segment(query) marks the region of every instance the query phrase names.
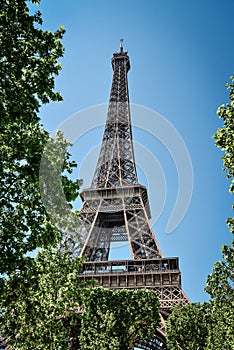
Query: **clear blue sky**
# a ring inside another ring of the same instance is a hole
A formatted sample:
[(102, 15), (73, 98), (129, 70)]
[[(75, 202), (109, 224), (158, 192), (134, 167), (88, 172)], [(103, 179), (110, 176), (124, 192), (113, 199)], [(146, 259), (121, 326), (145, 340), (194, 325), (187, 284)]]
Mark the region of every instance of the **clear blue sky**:
[[(40, 8), (44, 22), (43, 27), (53, 31), (63, 24), (67, 30), (63, 41), (66, 51), (62, 60), (63, 69), (56, 81), (57, 89), (62, 92), (64, 102), (57, 104), (53, 103), (41, 109), (41, 116), (45, 128), (51, 132), (65, 119), (83, 109), (96, 105), (108, 102), (112, 76), (111, 59), (112, 53), (118, 50), (120, 38), (124, 38), (124, 48), (128, 51), (131, 62), (131, 69), (128, 75), (131, 102), (153, 109), (165, 117), (177, 130), (186, 144), (192, 161), (194, 176), (194, 186), (191, 204), (181, 224), (170, 234), (166, 234), (166, 226), (175, 201), (178, 183), (175, 166), (163, 146), (137, 130), (133, 129), (134, 139), (153, 152), (165, 174), (167, 189), (166, 202), (163, 212), (153, 227), (164, 256), (179, 256), (183, 289), (192, 301), (204, 301), (207, 297), (203, 291), (207, 274), (211, 272), (213, 263), (221, 257), (221, 244), (230, 242), (231, 237), (225, 224), (226, 217), (231, 216), (231, 197), (228, 193), (228, 183), (222, 170), (221, 151), (215, 148), (212, 136), (218, 127), (222, 125), (216, 114), (217, 106), (229, 100), (225, 84), (234, 72), (234, 29), (233, 22), (234, 4), (233, 0), (208, 0), (204, 1), (172, 0), (121, 0), (117, 1), (97, 0), (42, 1)], [(70, 151), (77, 162), (81, 163), (91, 148), (100, 143), (102, 136), (102, 127), (80, 139)], [(157, 179), (155, 188), (148, 188), (152, 210), (157, 200)], [(89, 186), (88, 180), (92, 177), (95, 165), (88, 167), (84, 187)], [(142, 183), (147, 180), (147, 174), (142, 174)]]

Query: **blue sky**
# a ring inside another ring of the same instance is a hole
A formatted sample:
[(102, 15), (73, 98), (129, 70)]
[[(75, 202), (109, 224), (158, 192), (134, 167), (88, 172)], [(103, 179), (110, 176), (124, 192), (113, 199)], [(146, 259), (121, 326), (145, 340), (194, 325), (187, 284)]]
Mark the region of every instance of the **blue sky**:
[[(179, 256), (182, 275), (182, 287), (192, 301), (202, 301), (208, 298), (203, 291), (207, 275), (211, 272), (213, 263), (221, 257), (221, 244), (230, 242), (231, 237), (225, 224), (226, 217), (231, 216), (231, 195), (227, 193), (229, 184), (222, 170), (221, 151), (215, 148), (212, 136), (222, 123), (216, 115), (216, 110), (219, 105), (228, 101), (228, 94), (225, 84), (233, 74), (234, 50), (234, 31), (233, 20), (234, 2), (230, 0), (223, 1), (215, 0), (198, 1), (176, 0), (125, 0), (113, 1), (101, 0), (97, 1), (86, 0), (48, 1), (42, 0), (40, 8), (44, 22), (42, 28), (54, 31), (61, 25), (65, 25), (66, 33), (63, 41), (66, 51), (62, 61), (63, 69), (56, 81), (56, 87), (62, 94), (65, 100), (61, 103), (51, 103), (41, 109), (42, 121), (46, 129), (52, 133), (64, 120), (81, 110), (108, 102), (112, 77), (111, 54), (119, 49), (119, 38), (124, 38), (124, 49), (128, 50), (132, 67), (128, 75), (130, 99), (132, 103), (140, 105), (158, 112), (172, 124), (185, 142), (192, 161), (194, 176), (194, 184), (191, 202), (188, 210), (180, 225), (170, 234), (166, 234), (166, 227), (175, 202), (178, 184), (176, 167), (164, 146), (159, 142), (134, 126), (134, 114), (132, 118), (134, 140), (147, 148), (154, 156), (164, 173), (167, 189), (165, 205), (161, 215), (153, 227), (156, 237), (165, 256)], [(80, 164), (95, 146), (93, 158), (97, 157), (97, 145), (101, 142), (103, 127), (98, 127), (82, 136), (70, 150), (74, 159)], [(157, 173), (155, 173), (154, 184), (148, 188), (152, 212), (157, 206)], [(85, 188), (89, 185), (95, 166), (96, 158), (93, 167), (83, 165), (83, 173), (75, 172), (74, 177), (85, 174)], [(153, 166), (150, 174), (139, 169), (139, 181), (147, 185), (149, 176), (154, 176)], [(136, 150), (136, 163), (141, 156)], [(87, 122), (80, 117), (80, 125)], [(106, 117), (103, 113), (103, 124)]]

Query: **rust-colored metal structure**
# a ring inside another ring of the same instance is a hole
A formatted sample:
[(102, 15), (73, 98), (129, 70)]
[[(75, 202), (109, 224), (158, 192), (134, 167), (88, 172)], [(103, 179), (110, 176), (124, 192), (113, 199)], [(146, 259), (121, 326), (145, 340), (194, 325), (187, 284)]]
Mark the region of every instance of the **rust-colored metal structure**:
[[(90, 188), (82, 191), (81, 196), (83, 203), (80, 213), (81, 221), (80, 233), (84, 243), (80, 254), (84, 256), (86, 261), (79, 274), (79, 278), (86, 281), (95, 278), (101, 286), (113, 289), (120, 288), (145, 288), (155, 290), (160, 300), (161, 310), (161, 328), (157, 330), (151, 341), (147, 343), (142, 342), (139, 346), (143, 349), (153, 349), (158, 350), (166, 349), (165, 338), (165, 323), (172, 306), (182, 303), (189, 304), (188, 299), (181, 288), (181, 277), (178, 258), (164, 258), (151, 227), (150, 222), (150, 210), (146, 188), (138, 183), (133, 147), (128, 88), (127, 74), (130, 68), (130, 62), (128, 54), (124, 51), (121, 39), (119, 52), (112, 54), (113, 77), (106, 123), (100, 153)], [(109, 261), (110, 246), (112, 242), (121, 242), (128, 241), (130, 248), (132, 260)]]

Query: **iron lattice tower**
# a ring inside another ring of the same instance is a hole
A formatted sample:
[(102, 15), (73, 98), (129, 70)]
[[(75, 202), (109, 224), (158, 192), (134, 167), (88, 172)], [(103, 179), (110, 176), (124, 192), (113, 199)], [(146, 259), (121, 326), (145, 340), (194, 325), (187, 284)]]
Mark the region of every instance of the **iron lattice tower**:
[[(172, 306), (180, 303), (187, 304), (188, 300), (181, 288), (181, 277), (177, 258), (163, 258), (161, 251), (150, 225), (150, 210), (146, 188), (138, 183), (133, 147), (127, 75), (130, 68), (130, 62), (128, 54), (124, 52), (121, 39), (119, 52), (112, 54), (113, 77), (104, 134), (98, 160), (90, 188), (82, 191), (81, 196), (83, 203), (80, 213), (81, 221), (80, 233), (83, 240), (83, 245), (80, 255), (85, 256), (86, 263), (82, 267), (79, 277), (85, 281), (95, 277), (101, 286), (109, 288), (143, 288), (154, 289), (159, 296), (161, 308), (161, 325), (150, 343), (141, 343), (142, 349), (166, 349), (165, 340), (165, 322)], [(111, 242), (121, 242), (128, 241), (130, 248), (132, 260), (109, 261), (109, 256)]]

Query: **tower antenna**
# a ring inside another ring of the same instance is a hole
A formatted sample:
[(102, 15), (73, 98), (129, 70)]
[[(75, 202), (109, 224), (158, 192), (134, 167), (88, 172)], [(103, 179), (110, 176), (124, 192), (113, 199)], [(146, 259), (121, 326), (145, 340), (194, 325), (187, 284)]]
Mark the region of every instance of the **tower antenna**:
[(120, 39), (120, 51), (122, 54), (123, 50), (123, 40), (125, 39)]

